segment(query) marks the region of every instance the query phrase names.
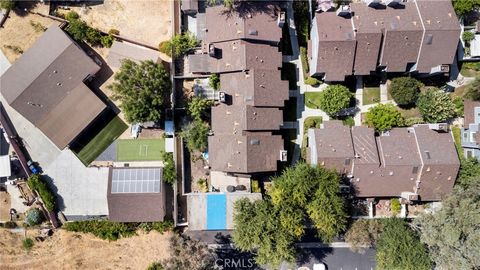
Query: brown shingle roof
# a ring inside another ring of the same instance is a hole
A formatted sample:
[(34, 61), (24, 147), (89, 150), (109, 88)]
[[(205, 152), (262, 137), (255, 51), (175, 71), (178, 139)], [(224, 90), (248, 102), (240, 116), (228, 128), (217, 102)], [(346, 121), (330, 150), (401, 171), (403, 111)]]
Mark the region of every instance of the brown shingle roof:
[(206, 34), (205, 43), (209, 43), (240, 39), (246, 39), (278, 42), (282, 36), (281, 28), (277, 26), (277, 18), (279, 10), (279, 6), (268, 3), (266, 4), (254, 3), (252, 2), (248, 8), (238, 8), (230, 12), (221, 5), (207, 8), (206, 13), (207, 22), (206, 26), (207, 30)]
[(352, 75), (354, 56), (356, 43), (354, 39), (354, 34), (350, 18), (346, 18), (339, 16), (337, 16), (335, 12), (324, 12), (322, 13), (317, 13), (315, 17), (319, 39), (318, 51), (317, 72), (326, 74), (325, 75), (324, 79), (328, 81), (343, 81), (347, 75)]
[(232, 103), (238, 105), (245, 104), (254, 106), (275, 107), (283, 107), (285, 100), (288, 100), (289, 96), (288, 81), (281, 80), (280, 70), (261, 70), (257, 69), (246, 72), (239, 72), (222, 74), (220, 77), (221, 83), (221, 90), (232, 97)]
[(332, 120), (333, 121), (328, 121), (323, 124), (323, 128), (317, 129), (314, 130), (315, 134), (315, 138), (317, 147), (317, 154), (319, 158), (327, 157), (338, 158), (348, 158), (354, 156), (353, 148), (352, 139), (349, 127), (343, 125), (342, 121)]
[(279, 135), (273, 135), (268, 132), (244, 132), (244, 135), (215, 135), (209, 137), (209, 160), (212, 170), (237, 173), (249, 173), (277, 171), (277, 162), (280, 158), (280, 150), (283, 150), (283, 138)]
[(70, 37), (57, 26), (52, 26), (33, 44), (31, 48), (20, 57), (0, 78), (2, 95), (11, 106), (44, 133), (58, 148), (63, 149), (107, 106), (82, 83), (87, 77), (94, 74), (100, 69)]
[[(117, 222), (146, 222), (163, 221), (165, 214), (165, 185), (162, 179), (162, 168), (145, 168), (123, 167), (115, 167), (109, 169), (109, 177), (107, 195), (109, 214), (109, 220)], [(137, 192), (127, 193), (119, 193), (112, 190), (112, 182), (113, 174), (118, 173), (124, 173), (127, 175), (135, 170), (139, 170), (143, 171), (148, 170), (160, 170), (160, 177), (154, 181), (151, 177), (147, 177), (147, 173), (138, 174), (136, 173), (128, 177), (121, 177), (120, 180), (133, 180), (129, 186), (130, 190), (140, 190), (143, 188), (142, 184), (153, 185), (156, 181), (159, 186), (159, 192), (141, 193)], [(138, 183), (142, 180), (149, 180), (142, 183)]]
[(433, 0), (417, 0), (418, 9), (421, 15), (424, 27), (425, 27), (425, 34), (417, 63), (417, 71), (424, 73), (429, 73), (432, 67), (435, 67), (444, 64), (451, 64), (453, 63), (459, 40), (461, 29), (456, 15), (452, 6), (451, 1), (441, 0), (431, 1)]
[(256, 44), (241, 40), (232, 41), (216, 43), (215, 44), (216, 57), (212, 57), (207, 54), (201, 54), (189, 55), (190, 71), (194, 73), (217, 73), (241, 71), (253, 69), (274, 70), (278, 70), (282, 64), (282, 56), (277, 47), (263, 44)]
[(379, 159), (378, 150), (375, 138), (375, 131), (371, 128), (363, 126), (355, 126), (351, 129), (355, 155), (355, 164), (375, 164), (379, 165)]
[(220, 105), (212, 108), (212, 128), (215, 134), (228, 134), (232, 135), (241, 134), (243, 130), (250, 131), (257, 131), (278, 130), (283, 122), (283, 112), (278, 108), (270, 108), (254, 107), (249, 105), (243, 106), (234, 105), (230, 106), (221, 103)]

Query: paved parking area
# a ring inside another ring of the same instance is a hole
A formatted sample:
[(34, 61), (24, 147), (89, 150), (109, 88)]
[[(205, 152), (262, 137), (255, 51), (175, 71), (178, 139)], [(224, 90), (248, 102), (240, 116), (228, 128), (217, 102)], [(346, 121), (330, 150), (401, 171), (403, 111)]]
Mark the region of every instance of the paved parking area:
[(302, 255), (297, 263), (297, 267), (303, 266), (313, 270), (313, 264), (321, 262), (325, 264), (328, 270), (374, 270), (376, 265), (375, 260), (375, 250), (369, 249), (363, 254), (353, 252), (348, 248), (337, 248), (323, 247), (321, 248), (301, 248)]

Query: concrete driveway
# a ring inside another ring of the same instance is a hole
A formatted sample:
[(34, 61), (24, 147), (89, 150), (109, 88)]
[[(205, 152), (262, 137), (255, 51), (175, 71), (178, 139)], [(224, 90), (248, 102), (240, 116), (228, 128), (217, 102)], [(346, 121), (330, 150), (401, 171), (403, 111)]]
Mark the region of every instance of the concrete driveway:
[(303, 266), (313, 270), (313, 264), (320, 262), (325, 264), (328, 270), (374, 270), (376, 265), (375, 260), (375, 250), (369, 249), (363, 254), (353, 252), (348, 248), (339, 248), (323, 247), (321, 248), (302, 248), (301, 250), (302, 254), (297, 263), (297, 267)]

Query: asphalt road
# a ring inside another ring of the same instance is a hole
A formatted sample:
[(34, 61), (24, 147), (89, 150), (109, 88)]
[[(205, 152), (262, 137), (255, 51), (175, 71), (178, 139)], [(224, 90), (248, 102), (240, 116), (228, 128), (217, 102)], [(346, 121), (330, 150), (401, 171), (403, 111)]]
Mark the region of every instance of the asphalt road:
[[(328, 270), (371, 270), (375, 269), (375, 250), (369, 249), (363, 254), (353, 252), (348, 248), (304, 248), (297, 264), (297, 267), (304, 266), (313, 269), (313, 264), (321, 262), (325, 264)], [(290, 268), (282, 268), (286, 270)]]

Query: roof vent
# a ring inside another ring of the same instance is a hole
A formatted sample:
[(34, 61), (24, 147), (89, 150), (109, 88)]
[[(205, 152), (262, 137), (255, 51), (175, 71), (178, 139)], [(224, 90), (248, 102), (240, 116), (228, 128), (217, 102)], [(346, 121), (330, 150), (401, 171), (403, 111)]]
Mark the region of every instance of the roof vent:
[(431, 45), (433, 40), (433, 35), (431, 34), (427, 34), (425, 38), (426, 44)]
[(347, 17), (351, 16), (351, 12), (350, 7), (349, 5), (340, 5), (340, 6), (337, 10), (336, 14), (338, 15), (336, 16)]
[(252, 139), (251, 141), (250, 139), (250, 145), (259, 145), (260, 144), (260, 140), (256, 139)]

